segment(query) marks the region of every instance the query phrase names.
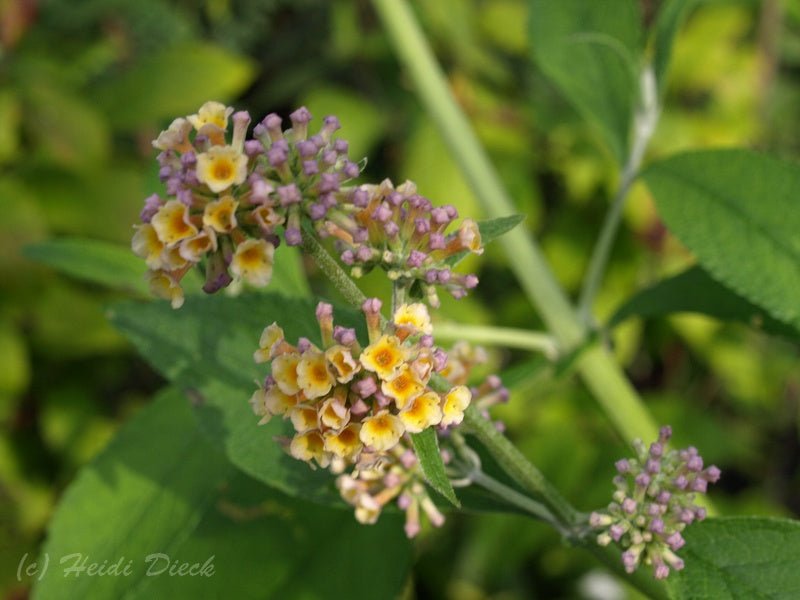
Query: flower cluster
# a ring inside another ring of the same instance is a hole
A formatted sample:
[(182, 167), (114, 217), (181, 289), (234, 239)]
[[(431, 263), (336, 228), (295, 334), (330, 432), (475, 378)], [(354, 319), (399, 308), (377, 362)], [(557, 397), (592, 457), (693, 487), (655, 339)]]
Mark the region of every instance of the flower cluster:
[(427, 299), (431, 306), (439, 306), (436, 286), (443, 287), (458, 299), (479, 282), (474, 275), (458, 275), (451, 268), (458, 258), (467, 253), (481, 254), (483, 250), (480, 233), (476, 222), (465, 218), (455, 232), (445, 233), (458, 214), (454, 206), (434, 207), (430, 200), (418, 194), (414, 183), (407, 181), (396, 188), (388, 178), (378, 185), (363, 185), (352, 190), (346, 195), (345, 200), (331, 216), (321, 224), (320, 233), (334, 237), (338, 243), (341, 260), (351, 267), (351, 275), (357, 278), (378, 265), (385, 270), (389, 279)]
[[(287, 342), (280, 327), (274, 323), (264, 329), (255, 358), (257, 362), (271, 362), (271, 374), (251, 398), (251, 406), (264, 424), (276, 415), (290, 420), (296, 433), (286, 445), (292, 457), (341, 473), (349, 466), (356, 466), (342, 491), (344, 498), (355, 503), (358, 518), (369, 523), (386, 501), (404, 493), (409, 499), (408, 508), (422, 506), (433, 516), (413, 454), (407, 434), (418, 433), (430, 427), (442, 430), (460, 423), (471, 400), (471, 391), (465, 385), (455, 385), (445, 393), (434, 391), (429, 385), (432, 375), (446, 368), (447, 353), (433, 345), (431, 322), (426, 307), (420, 303), (400, 305), (388, 325), (381, 325), (380, 300), (370, 299), (363, 304), (370, 344), (361, 349), (354, 330), (334, 325), (331, 304), (319, 303), (316, 313), (321, 332), (322, 349), (302, 337), (295, 346)], [(381, 483), (384, 489), (380, 495), (367, 492), (391, 473), (388, 483)]]
[(694, 447), (681, 450), (666, 450), (666, 444), (671, 436), (671, 430), (667, 425), (660, 430), (659, 439), (648, 448), (639, 440), (634, 441), (637, 457), (616, 462), (618, 474), (613, 480), (617, 489), (606, 511), (591, 513), (590, 526), (603, 530), (596, 540), (601, 545), (607, 545), (613, 540), (625, 548), (622, 559), (626, 571), (631, 573), (641, 564), (652, 565), (656, 579), (662, 579), (668, 576), (671, 568), (678, 570), (683, 568), (683, 561), (675, 554), (685, 543), (681, 533), (688, 524), (706, 517), (705, 509), (694, 504), (695, 495), (705, 493), (708, 483), (714, 483), (720, 478), (720, 470), (714, 465), (704, 468), (703, 461)]
[[(251, 115), (216, 102), (206, 102), (196, 114), (176, 119), (152, 144), (159, 150), (159, 175), (166, 188), (165, 196), (154, 194), (147, 198), (132, 243), (133, 251), (147, 262), (150, 286), (155, 295), (169, 299), (177, 309), (183, 302), (182, 278), (195, 265), (205, 272), (204, 292), (213, 293), (237, 280), (262, 288), (271, 280), (274, 251), (282, 238), (289, 245), (301, 245), (303, 224), (338, 241), (341, 259), (356, 277), (380, 265), (390, 278), (435, 307), (439, 303), (435, 288), (440, 285), (459, 298), (478, 283), (476, 276), (455, 274), (451, 268), (464, 253), (482, 253), (481, 238), (476, 222), (466, 218), (454, 233), (445, 232), (458, 215), (452, 206), (435, 207), (408, 182), (396, 188), (387, 180), (379, 185), (345, 186), (360, 174), (360, 166), (348, 158), (348, 142), (333, 136), (340, 126), (337, 117), (327, 116), (318, 132), (309, 136), (310, 113), (304, 106), (290, 114), (291, 128), (283, 131), (281, 117), (271, 113), (253, 128), (251, 139), (246, 138)], [(228, 121), (232, 122), (232, 133), (228, 141)]]
[[(319, 133), (308, 136), (309, 111), (303, 107), (290, 114), (292, 128), (283, 132), (280, 117), (272, 113), (254, 127), (252, 139), (246, 139), (250, 116), (217, 102), (207, 102), (193, 115), (175, 120), (152, 144), (159, 150), (160, 178), (167, 188), (165, 197), (155, 194), (147, 198), (132, 243), (133, 251), (147, 262), (152, 293), (171, 300), (176, 309), (183, 303), (182, 278), (194, 265), (203, 266), (206, 280), (203, 289), (210, 294), (238, 279), (261, 288), (271, 280), (273, 256), (281, 232), (287, 245), (299, 245), (301, 241), (301, 222), (303, 218), (321, 219), (336, 201), (341, 183), (359, 176), (359, 166), (348, 159), (348, 142), (332, 137), (340, 124), (335, 117), (326, 117)], [(229, 120), (233, 123), (230, 143), (226, 140)]]

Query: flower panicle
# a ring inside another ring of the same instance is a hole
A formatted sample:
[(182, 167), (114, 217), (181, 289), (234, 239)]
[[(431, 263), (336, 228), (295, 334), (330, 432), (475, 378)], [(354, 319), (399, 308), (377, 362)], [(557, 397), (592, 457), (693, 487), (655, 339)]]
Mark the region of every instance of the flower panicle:
[(408, 498), (409, 532), (416, 532), (414, 515), (422, 508), (434, 523), (442, 521), (424, 490), (422, 475), (411, 450), (410, 435), (432, 427), (443, 430), (460, 423), (472, 398), (472, 391), (465, 385), (454, 385), (445, 393), (436, 392), (429, 385), (432, 376), (446, 367), (446, 354), (433, 345), (432, 330), (427, 308), (421, 303), (400, 305), (387, 325), (380, 325), (380, 302), (375, 298), (366, 300), (362, 307), (369, 330), (369, 345), (361, 348), (354, 330), (335, 325), (331, 305), (319, 302), (316, 312), (322, 347), (303, 337), (293, 344), (286, 340), (282, 329), (275, 322), (264, 329), (254, 360), (271, 363), (271, 373), (250, 398), (252, 409), (262, 424), (277, 416), (289, 420), (294, 430), (294, 436), (283, 444), (290, 455), (315, 467), (324, 468), (341, 475), (339, 484), (343, 497), (356, 508), (356, 517), (363, 522), (373, 522), (388, 501), (397, 497)]
[(685, 543), (682, 533), (687, 526), (706, 517), (706, 509), (694, 503), (697, 495), (706, 493), (708, 484), (717, 482), (721, 471), (713, 465), (704, 468), (703, 460), (694, 446), (683, 450), (667, 450), (667, 443), (672, 433), (670, 426), (663, 426), (660, 431), (658, 440), (647, 447), (639, 439), (634, 442), (637, 457), (618, 460), (615, 465), (618, 473), (614, 479), (615, 491), (611, 502), (605, 510), (591, 513), (589, 524), (600, 531), (596, 541), (602, 546), (616, 541), (623, 549), (622, 562), (627, 572), (632, 573), (640, 564), (651, 565), (656, 579), (665, 579), (672, 570), (683, 570), (684, 562), (676, 553)]
[(152, 142), (159, 151), (159, 178), (166, 188), (162, 194), (154, 194), (146, 199), (132, 242), (133, 251), (147, 262), (151, 289), (155, 295), (169, 299), (176, 309), (184, 303), (180, 281), (192, 267), (200, 267), (205, 275), (204, 291), (211, 294), (238, 280), (258, 288), (268, 285), (271, 279), (275, 249), (282, 239), (288, 245), (300, 245), (302, 220), (322, 218), (337, 202), (341, 183), (359, 176), (361, 170), (348, 156), (348, 142), (333, 136), (339, 125), (336, 117), (326, 117), (317, 133), (309, 135), (310, 112), (303, 107), (289, 115), (292, 127), (283, 132), (281, 118), (272, 113), (255, 126), (249, 139), (247, 134), (251, 119), (247, 111), (237, 111), (219, 102), (207, 102), (193, 115), (177, 119)]

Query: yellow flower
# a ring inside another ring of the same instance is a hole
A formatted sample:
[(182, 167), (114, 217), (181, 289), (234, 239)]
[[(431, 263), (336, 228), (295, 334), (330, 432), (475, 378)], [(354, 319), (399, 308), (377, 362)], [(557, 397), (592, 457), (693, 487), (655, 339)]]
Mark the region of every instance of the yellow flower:
[(151, 223), (157, 234), (159, 240), (167, 246), (171, 246), (183, 240), (197, 235), (198, 229), (191, 223), (187, 206), (176, 200), (172, 200), (165, 203), (156, 213), (151, 219)]
[(384, 395), (394, 399), (398, 409), (403, 409), (408, 402), (420, 395), (424, 391), (425, 387), (408, 365), (404, 364), (390, 380), (381, 382), (381, 390)]
[(255, 415), (261, 417), (258, 423), (259, 425), (266, 424), (271, 418), (273, 414), (266, 405), (266, 390), (263, 388), (259, 388), (252, 395), (249, 402)]
[(298, 405), (291, 409), (289, 415), (296, 432), (303, 433), (318, 428), (318, 418), (316, 408), (308, 405)]
[(233, 107), (226, 107), (223, 103), (212, 101), (208, 101), (202, 105), (196, 114), (188, 116), (187, 119), (195, 129), (199, 131), (204, 125), (211, 124), (223, 130), (227, 130), (227, 124), (229, 116), (233, 113)]
[(440, 399), (437, 393), (429, 391), (419, 396), (415, 399), (398, 414), (399, 418), (403, 423), (406, 430), (411, 433), (418, 433), (431, 426), (440, 424), (442, 417), (442, 411), (440, 407)]
[(267, 231), (272, 231), (275, 227), (284, 223), (285, 219), (284, 215), (276, 211), (274, 207), (269, 205), (261, 205), (252, 210), (250, 214), (255, 220), (261, 228)]
[(295, 435), (290, 444), (290, 455), (299, 460), (309, 462), (313, 459), (324, 468), (329, 462), (324, 447), (324, 441), (321, 433), (316, 430), (312, 430), (299, 434)]
[(329, 431), (324, 434), (324, 444), (325, 450), (335, 455), (346, 459), (357, 455), (361, 450), (363, 446), (359, 436), (360, 425), (353, 423), (347, 426), (339, 432), (333, 431)]
[(164, 267), (161, 257), (164, 245), (160, 240), (154, 227), (149, 224), (142, 224), (136, 228), (131, 244), (133, 252), (138, 256), (145, 259), (146, 266), (154, 271)]
[(274, 245), (262, 239), (248, 239), (238, 245), (231, 260), (230, 270), (236, 279), (243, 280), (256, 287), (266, 286), (271, 281), (274, 252)]
[(364, 368), (370, 371), (377, 373), (380, 378), (385, 380), (391, 378), (406, 358), (406, 350), (402, 347), (399, 339), (394, 336), (384, 335), (373, 344), (364, 349), (360, 356), (360, 361)]
[(288, 395), (292, 395), (297, 394), (300, 390), (300, 386), (298, 382), (297, 367), (300, 360), (300, 355), (296, 353), (287, 353), (279, 356), (274, 359), (271, 366), (272, 375), (281, 391)]
[(383, 410), (370, 417), (364, 419), (359, 435), (360, 439), (365, 445), (370, 446), (379, 452), (386, 451), (395, 446), (399, 441), (405, 430), (402, 421), (387, 410)]
[(170, 300), (173, 309), (177, 309), (181, 307), (184, 301), (184, 293), (179, 283), (167, 272), (158, 270), (156, 271), (149, 271), (147, 275), (149, 286), (152, 293), (157, 297)]
[(441, 421), (442, 426), (457, 425), (461, 423), (464, 416), (464, 412), (470, 403), (471, 399), (471, 391), (465, 386), (461, 385), (453, 388), (447, 393), (443, 401), (442, 410), (443, 415)]
[(430, 335), (433, 330), (429, 314), (425, 305), (421, 303), (415, 303), (411, 304), (403, 304), (396, 310), (393, 319), (396, 326), (400, 329), (408, 329), (410, 334), (417, 333), (417, 332)]
[(340, 345), (336, 345), (326, 350), (325, 355), (326, 358), (336, 371), (336, 378), (339, 383), (346, 383), (352, 380), (355, 375), (360, 369), (361, 365), (355, 361), (350, 351), (347, 347)]
[(345, 405), (342, 399), (333, 397), (324, 401), (319, 410), (319, 416), (321, 424), (330, 429), (339, 430), (346, 426), (350, 418), (350, 411)]
[(156, 140), (152, 142), (153, 147), (163, 151), (171, 150), (183, 153), (192, 149), (188, 136), (192, 128), (192, 124), (186, 118), (177, 118), (172, 122), (167, 130), (161, 132)]
[(265, 393), (264, 404), (267, 409), (273, 415), (280, 415), (285, 416), (297, 405), (298, 401), (297, 395), (292, 395), (286, 394), (281, 390), (279, 386), (275, 385), (270, 387)]
[(254, 354), (254, 359), (256, 363), (264, 363), (274, 358), (274, 351), (284, 340), (284, 334), (283, 329), (274, 322), (264, 329), (260, 338), (259, 344), (259, 348)]
[(230, 195), (226, 195), (218, 200), (210, 202), (205, 206), (203, 217), (203, 225), (215, 231), (221, 233), (228, 233), (237, 227), (237, 221), (235, 213), (239, 203)]
[(200, 261), (207, 253), (215, 251), (217, 247), (217, 239), (215, 233), (211, 230), (205, 230), (200, 232), (194, 237), (183, 240), (180, 244), (179, 255), (189, 262), (196, 263)]
[(329, 393), (335, 381), (334, 377), (328, 368), (324, 353), (314, 350), (305, 351), (297, 367), (297, 378), (298, 384), (303, 391), (306, 397), (310, 399), (324, 396)]
[(206, 184), (211, 191), (217, 193), (224, 191), (232, 185), (238, 185), (244, 182), (247, 176), (247, 157), (230, 146), (213, 146), (206, 152), (197, 155), (196, 171), (198, 180), (202, 183)]

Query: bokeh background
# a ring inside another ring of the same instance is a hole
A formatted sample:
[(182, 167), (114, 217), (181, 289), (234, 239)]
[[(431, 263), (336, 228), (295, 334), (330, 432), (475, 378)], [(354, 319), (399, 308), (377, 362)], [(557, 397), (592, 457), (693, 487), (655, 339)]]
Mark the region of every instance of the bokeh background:
[[(25, 598), (29, 591), (15, 577), (21, 555), (38, 551), (55, 506), (80, 467), (96, 456), (124, 421), (146, 404), (163, 382), (106, 321), (103, 307), (122, 295), (56, 273), (23, 256), (25, 245), (70, 235), (128, 244), (143, 198), (159, 188), (152, 138), (175, 117), (192, 113), (207, 99), (226, 101), (260, 118), (271, 111), (286, 115), (302, 103), (317, 117), (338, 114), (353, 157), (369, 156), (365, 178), (414, 179), (424, 196), (457, 206), (463, 216), (481, 217), (477, 203), (401, 70), (368, 0), (0, 0), (0, 465), (0, 598)], [(526, 0), (414, 0), (414, 6), (459, 100), (564, 287), (576, 293), (617, 176), (614, 163), (590, 130), (538, 71), (529, 56)], [(696, 314), (625, 322), (609, 333), (617, 356), (659, 422), (673, 424), (677, 445), (694, 444), (725, 473), (711, 495), (724, 513), (800, 516), (800, 373), (797, 344), (740, 325), (724, 324)], [(800, 4), (794, 0), (722, 0), (703, 3), (691, 16), (676, 43), (662, 118), (650, 149), (650, 158), (696, 147), (747, 146), (797, 160), (800, 149)], [(426, 531), (417, 544), (409, 597), (462, 600), (591, 597), (605, 575), (589, 557), (560, 544), (555, 533), (538, 523), (507, 515), (452, 515), (442, 530)], [(627, 451), (584, 387), (569, 372), (554, 374), (541, 359), (518, 351), (492, 351), (490, 369), (505, 373), (513, 401), (498, 411), (514, 441), (580, 509), (589, 510), (608, 502), (614, 461)], [(665, 230), (643, 185), (630, 196), (623, 227), (596, 308), (601, 323), (633, 292), (691, 264), (692, 258)], [(466, 300), (445, 302), (441, 312), (449, 321), (537, 328), (539, 320), (519, 290), (500, 249), (494, 246), (467, 266), (477, 270), (483, 284)], [(641, 0), (643, 19), (650, 19), (660, 2)], [(365, 289), (378, 290), (378, 280), (366, 279)]]

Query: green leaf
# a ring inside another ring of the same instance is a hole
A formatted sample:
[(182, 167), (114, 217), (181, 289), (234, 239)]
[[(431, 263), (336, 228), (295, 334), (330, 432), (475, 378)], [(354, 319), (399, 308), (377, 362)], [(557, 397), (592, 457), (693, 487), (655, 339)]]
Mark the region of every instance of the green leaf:
[(683, 24), (689, 12), (698, 4), (700, 0), (669, 0), (660, 7), (652, 33), (653, 45), (653, 67), (659, 94), (663, 94), (665, 88), (668, 69), (672, 53), (673, 42), (679, 30)]
[(530, 0), (530, 36), (534, 60), (584, 118), (598, 128), (605, 141), (621, 165), (627, 154), (629, 132), (638, 92), (638, 74), (641, 46), (640, 16), (637, 2), (630, 0), (607, 0), (591, 2), (584, 0)]
[[(477, 223), (481, 238), (481, 242), (483, 246), (509, 232), (526, 219), (525, 215), (516, 214), (508, 216), (479, 221)], [(465, 251), (454, 255), (447, 259), (447, 263), (453, 266), (471, 253)]]
[[(266, 425), (259, 427), (248, 403), (249, 398), (268, 372), (268, 368), (254, 363), (253, 355), (263, 328), (273, 322), (279, 323), (289, 340), (306, 337), (319, 344), (320, 338), (313, 301), (267, 294), (246, 294), (236, 298), (216, 296), (189, 296), (180, 311), (173, 311), (167, 302), (118, 304), (111, 310), (111, 320), (137, 347), (143, 356), (168, 379), (191, 391), (204, 429), (223, 445), (231, 462), (246, 473), (285, 493), (328, 503), (341, 503), (329, 472), (321, 469), (313, 470), (304, 463), (290, 458), (275, 440), (275, 436), (291, 436), (291, 424), (276, 418)], [(364, 326), (355, 311), (336, 310), (336, 322), (345, 326)]]
[(646, 169), (643, 176), (654, 196), (659, 212), (670, 230), (695, 254), (700, 265), (714, 278), (736, 293), (769, 312), (773, 317), (800, 330), (800, 208), (797, 202), (797, 191), (800, 187), (800, 168), (793, 164), (746, 150), (713, 150), (678, 155), (656, 163)]
[(686, 545), (680, 552), (685, 561), (685, 569), (671, 575), (667, 581), (673, 598), (678, 599), (711, 598), (718, 600), (760, 600), (783, 598), (796, 598), (800, 596), (800, 571), (797, 567), (800, 554), (800, 522), (787, 519), (744, 517), (710, 519), (688, 527), (684, 534)]
[(194, 113), (205, 101), (214, 100), (223, 101), (241, 92), (253, 79), (255, 72), (254, 65), (246, 58), (213, 45), (195, 42), (170, 47), (149, 57), (97, 91), (97, 102), (104, 107), (115, 127), (132, 128), (152, 125), (154, 121), (170, 119)]
[(96, 240), (73, 238), (63, 238), (26, 246), (23, 252), (27, 258), (39, 262), (78, 279), (117, 289), (147, 294), (147, 286), (144, 279), (146, 268), (143, 260), (133, 254), (129, 247)]
[(460, 505), (449, 479), (445, 472), (435, 431), (429, 428), (420, 433), (411, 435), (414, 449), (427, 482), (438, 492), (456, 507)]
[[(402, 590), (410, 564), (409, 547), (397, 518), (387, 514), (373, 527), (360, 526), (351, 515), (286, 498), (239, 474), (198, 431), (187, 400), (174, 390), (162, 394), (125, 426), (102, 455), (82, 471), (66, 493), (51, 524), (48, 539), (37, 565), (42, 568), (47, 560), (48, 568), (34, 590), (34, 599), (91, 597), (101, 600), (115, 598), (222, 597), (234, 588), (238, 598), (396, 597)], [(121, 559), (120, 572), (129, 564), (129, 575), (103, 576), (64, 571), (75, 563), (77, 552), (89, 563), (112, 565)], [(155, 554), (166, 554), (172, 563), (213, 564), (213, 576), (171, 576), (163, 570), (167, 561)], [(363, 556), (370, 556), (369, 569), (363, 569)]]
[(701, 313), (725, 321), (738, 321), (770, 333), (797, 339), (797, 331), (764, 313), (762, 309), (734, 293), (713, 279), (700, 267), (692, 267), (681, 273), (661, 281), (631, 297), (617, 310), (608, 323), (608, 327), (614, 327), (631, 316), (638, 316), (648, 318), (683, 312)]

